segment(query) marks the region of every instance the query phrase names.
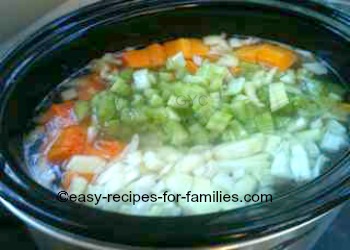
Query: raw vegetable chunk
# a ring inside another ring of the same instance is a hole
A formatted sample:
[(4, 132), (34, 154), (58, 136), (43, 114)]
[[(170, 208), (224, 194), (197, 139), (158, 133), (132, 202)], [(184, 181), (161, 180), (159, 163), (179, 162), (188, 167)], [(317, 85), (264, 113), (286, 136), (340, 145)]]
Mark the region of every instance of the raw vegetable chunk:
[(151, 60), (149, 53), (149, 51), (145, 49), (141, 50), (136, 50), (128, 51), (123, 54), (123, 60), (125, 64), (127, 67), (136, 68), (150, 67), (152, 65)]
[(284, 71), (291, 67), (297, 60), (297, 58), (296, 54), (292, 51), (288, 49), (278, 46), (269, 44), (265, 44), (259, 48), (259, 51), (257, 55), (257, 61), (268, 65), (272, 67), (276, 67), (282, 71)]
[(171, 57), (181, 52), (182, 52), (185, 58), (187, 59), (191, 59), (192, 57), (191, 44), (190, 40), (183, 38), (181, 38), (179, 39), (167, 42), (164, 45), (166, 51), (167, 57)]
[(153, 45), (148, 46), (146, 50), (148, 51), (150, 58), (150, 63), (152, 67), (157, 67), (162, 66), (165, 64), (166, 58), (166, 54), (165, 49), (162, 45), (158, 44), (153, 44)]
[(49, 150), (47, 157), (50, 162), (57, 163), (61, 163), (67, 160), (71, 157), (77, 154), (81, 154), (84, 150), (86, 142), (87, 136), (87, 132), (86, 128), (78, 125), (74, 125), (62, 129), (57, 138)]
[(123, 143), (116, 141), (100, 140), (95, 142), (91, 145), (88, 145), (86, 149), (85, 148), (85, 152), (87, 155), (91, 155), (98, 156), (107, 160), (117, 156), (121, 153), (124, 148), (125, 147)]

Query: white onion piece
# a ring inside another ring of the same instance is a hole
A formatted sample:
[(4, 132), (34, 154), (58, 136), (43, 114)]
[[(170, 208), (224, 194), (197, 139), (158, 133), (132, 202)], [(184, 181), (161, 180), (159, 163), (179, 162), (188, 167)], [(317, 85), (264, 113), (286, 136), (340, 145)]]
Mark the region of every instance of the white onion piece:
[(234, 182), (233, 178), (229, 175), (225, 173), (219, 173), (213, 177), (212, 182), (212, 183), (228, 193), (230, 193), (232, 190)]
[(254, 194), (257, 189), (258, 185), (258, 184), (257, 180), (253, 177), (249, 175), (245, 175), (244, 177), (240, 179), (233, 185), (232, 189), (232, 193), (236, 194), (241, 198), (242, 198), (247, 194)]
[(321, 172), (321, 171), (324, 167), (324, 166), (331, 160), (323, 155), (321, 155), (317, 158), (314, 168), (312, 169), (313, 177), (314, 178), (316, 178), (320, 176)]
[(193, 61), (197, 66), (201, 66), (203, 62), (203, 58), (199, 56), (195, 55), (194, 57), (193, 55)]
[(238, 66), (239, 62), (239, 60), (233, 55), (225, 55), (221, 57), (217, 62), (218, 65), (226, 67), (234, 67)]
[(77, 92), (74, 88), (70, 88), (70, 89), (65, 90), (61, 92), (61, 96), (64, 101), (69, 101), (77, 98), (78, 97), (78, 93)]
[(204, 159), (201, 155), (195, 154), (190, 154), (185, 156), (175, 165), (174, 169), (177, 171), (187, 173), (191, 172), (194, 169), (203, 166), (205, 163)]
[(314, 62), (312, 63), (304, 63), (303, 66), (304, 68), (313, 73), (317, 75), (324, 75), (328, 73), (328, 69), (322, 64), (318, 62)]
[(107, 162), (102, 158), (95, 156), (80, 155), (76, 155), (71, 158), (66, 167), (67, 170), (69, 170), (80, 173), (98, 173), (102, 171), (107, 164)]
[(256, 154), (263, 151), (265, 144), (265, 138), (264, 136), (259, 134), (247, 139), (236, 142), (222, 144), (214, 148), (212, 152), (213, 152), (214, 157), (221, 160), (228, 159), (234, 159), (246, 157)]
[(309, 159), (306, 151), (303, 146), (300, 145), (300, 144), (296, 144), (291, 146), (291, 169), (294, 177), (296, 181), (304, 181), (308, 180), (312, 178), (312, 174), (310, 168)]
[[(186, 211), (197, 214), (200, 214), (212, 212), (219, 211), (220, 209), (215, 202), (209, 202), (209, 197), (209, 196), (204, 197), (203, 195), (202, 196), (201, 201), (203, 202), (188, 202), (185, 200), (181, 200), (179, 201), (179, 205)], [(193, 180), (193, 186), (191, 194), (196, 194), (198, 197), (202, 194), (206, 195), (204, 194), (212, 195), (214, 190), (215, 191), (209, 179), (207, 179), (200, 177), (194, 177)], [(208, 200), (204, 201), (204, 199), (208, 199)]]
[(178, 173), (171, 173), (165, 180), (165, 184), (168, 189), (174, 194), (180, 194), (185, 195), (188, 191), (192, 190), (193, 183), (193, 179), (190, 175)]
[(272, 163), (271, 170), (271, 174), (278, 177), (283, 178), (289, 179), (293, 178), (293, 175), (290, 168), (290, 156), (289, 147), (287, 143), (285, 143), (276, 155)]
[(68, 192), (70, 194), (75, 194), (77, 195), (84, 194), (85, 191), (88, 185), (88, 183), (86, 179), (78, 176), (76, 176), (71, 180), (70, 185)]
[(165, 162), (164, 161), (160, 159), (159, 155), (154, 152), (150, 151), (148, 151), (144, 153), (143, 159), (145, 167), (149, 169), (149, 170), (156, 171), (162, 169), (165, 164)]
[(243, 46), (252, 45), (260, 42), (260, 39), (252, 37), (250, 37), (248, 38), (243, 39), (237, 38), (233, 38), (229, 39), (229, 43), (232, 48), (238, 48)]

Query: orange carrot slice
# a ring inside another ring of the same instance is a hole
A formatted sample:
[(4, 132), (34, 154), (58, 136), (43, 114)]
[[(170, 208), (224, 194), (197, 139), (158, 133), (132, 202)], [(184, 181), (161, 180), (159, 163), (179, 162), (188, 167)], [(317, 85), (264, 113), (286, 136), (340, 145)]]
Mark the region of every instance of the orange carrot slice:
[(166, 61), (166, 54), (165, 50), (163, 46), (159, 44), (153, 44), (147, 47), (147, 48), (150, 58), (150, 63), (152, 67), (159, 67), (164, 65)]
[(148, 50), (144, 49), (145, 50), (136, 50), (128, 51), (123, 54), (122, 58), (124, 62), (127, 67), (136, 68), (150, 67), (151, 65), (151, 61)]
[(179, 39), (167, 42), (164, 45), (167, 56), (167, 57), (171, 57), (181, 52), (183, 53), (185, 58), (187, 59), (191, 59), (192, 57), (191, 44), (189, 39), (181, 38)]
[(89, 144), (85, 149), (85, 154), (90, 155), (98, 156), (108, 160), (113, 158), (117, 156), (122, 152), (125, 147), (126, 146), (122, 143), (118, 141), (99, 140), (93, 144)]
[(76, 122), (74, 116), (73, 112), (74, 102), (70, 101), (66, 101), (66, 102), (59, 104), (55, 104), (51, 105), (50, 109), (45, 113), (42, 116), (39, 121), (41, 124), (45, 124), (54, 118), (59, 118), (63, 124), (70, 125), (74, 124)]
[(248, 46), (244, 46), (235, 51), (236, 56), (241, 60), (244, 61), (252, 63), (257, 63), (258, 59), (258, 54), (260, 51), (262, 46), (260, 45), (250, 45)]
[(268, 44), (264, 44), (259, 50), (257, 57), (257, 60), (262, 63), (266, 64), (270, 66), (279, 68), (279, 70), (284, 71), (291, 67), (295, 62), (296, 62), (297, 58), (296, 54), (291, 50), (275, 45)]
[(209, 47), (204, 44), (202, 40), (198, 39), (190, 39), (191, 50), (192, 56), (196, 55), (206, 57), (209, 53)]
[(197, 72), (198, 68), (198, 66), (191, 60), (186, 60), (186, 67), (188, 71), (192, 74), (195, 74)]
[(84, 126), (74, 125), (62, 129), (59, 134), (57, 138), (49, 150), (47, 157), (50, 162), (57, 163), (61, 163), (68, 159), (72, 156), (76, 154), (81, 154), (84, 150), (86, 144), (87, 136), (87, 130)]

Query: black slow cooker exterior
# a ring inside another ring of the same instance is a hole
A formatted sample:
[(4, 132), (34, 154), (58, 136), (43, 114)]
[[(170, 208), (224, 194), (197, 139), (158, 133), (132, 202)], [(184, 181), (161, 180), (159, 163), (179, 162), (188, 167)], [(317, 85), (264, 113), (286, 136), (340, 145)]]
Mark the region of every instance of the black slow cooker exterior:
[(55, 86), (84, 66), (91, 60), (101, 56), (106, 52), (117, 51), (129, 46), (139, 46), (176, 37), (193, 36), (201, 37), (210, 34), (222, 33), (255, 36), (290, 44), (314, 52), (332, 66), (342, 81), (350, 83), (350, 18), (345, 14), (309, 1), (297, 1), (254, 0), (208, 1), (204, 0), (154, 1), (126, 1), (105, 1), (86, 7), (53, 22), (43, 28), (9, 53), (0, 65), (0, 139), (1, 165), (0, 196), (21, 211), (41, 222), (61, 230), (99, 241), (136, 246), (163, 246), (172, 247), (217, 245), (251, 239), (286, 229), (316, 217), (341, 204), (350, 197), (349, 152), (345, 152), (327, 173), (310, 183), (279, 197), (274, 197), (273, 203), (259, 204), (237, 210), (206, 215), (171, 218), (131, 216), (97, 210), (77, 204), (59, 202), (54, 193), (42, 187), (28, 176), (23, 159), (22, 146), (22, 136), (27, 130), (36, 107), (43, 98)]

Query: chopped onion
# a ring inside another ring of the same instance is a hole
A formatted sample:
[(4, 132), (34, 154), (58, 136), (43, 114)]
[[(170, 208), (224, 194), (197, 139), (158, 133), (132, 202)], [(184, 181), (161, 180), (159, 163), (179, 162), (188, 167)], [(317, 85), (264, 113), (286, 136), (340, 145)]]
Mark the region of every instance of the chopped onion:
[(244, 39), (237, 38), (233, 38), (229, 39), (229, 43), (232, 48), (238, 48), (243, 46), (252, 45), (260, 42), (260, 39), (251, 37)]
[(64, 101), (69, 101), (77, 98), (78, 96), (78, 94), (76, 90), (77, 89), (71, 88), (66, 90), (62, 92), (61, 91), (61, 96)]
[(312, 62), (314, 63), (304, 63), (303, 66), (304, 68), (313, 73), (317, 75), (323, 75), (328, 73), (328, 71), (326, 67), (322, 64), (317, 62)]
[(308, 180), (312, 178), (312, 174), (310, 168), (309, 159), (306, 151), (303, 146), (299, 144), (295, 144), (291, 146), (291, 169), (294, 177), (296, 181), (304, 181)]

